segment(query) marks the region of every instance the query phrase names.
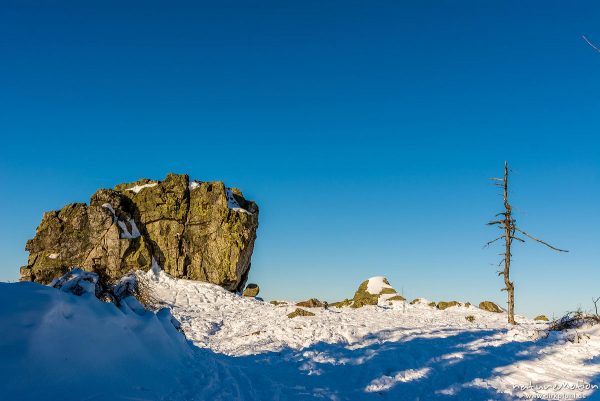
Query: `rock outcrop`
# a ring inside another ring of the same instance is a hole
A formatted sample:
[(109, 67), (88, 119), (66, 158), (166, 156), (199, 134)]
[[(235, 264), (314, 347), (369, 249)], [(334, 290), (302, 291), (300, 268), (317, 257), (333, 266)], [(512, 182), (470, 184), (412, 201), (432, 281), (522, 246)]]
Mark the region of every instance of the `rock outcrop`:
[(140, 180), (133, 183), (117, 185), (114, 189), (101, 189), (91, 197), (89, 205), (78, 203), (68, 205), (60, 210), (45, 213), (34, 238), (27, 242), (26, 249), (30, 253), (27, 266), (21, 267), (21, 280), (48, 283), (75, 267), (97, 273), (105, 282), (114, 282), (131, 271), (161, 268), (173, 277), (197, 280), (218, 284), (231, 291), (241, 291), (247, 279), (258, 223), (258, 207), (254, 202), (246, 200), (239, 190), (227, 187), (221, 182), (190, 181), (187, 175), (169, 174), (164, 181)]

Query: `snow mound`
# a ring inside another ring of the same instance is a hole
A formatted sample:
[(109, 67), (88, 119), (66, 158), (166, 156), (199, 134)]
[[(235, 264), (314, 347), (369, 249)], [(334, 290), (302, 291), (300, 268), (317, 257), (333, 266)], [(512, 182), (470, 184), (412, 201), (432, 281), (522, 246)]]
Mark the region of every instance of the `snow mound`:
[(390, 284), (388, 283), (386, 278), (382, 276), (376, 276), (368, 279), (367, 290), (370, 294), (377, 295), (381, 294), (384, 288), (392, 288)]
[[(0, 391), (2, 400), (38, 400), (51, 399), (74, 400), (109, 400), (125, 399), (124, 394), (135, 399), (156, 399), (157, 395), (168, 395), (177, 384), (176, 373), (184, 370), (193, 353), (184, 336), (173, 327), (170, 314), (164, 311), (158, 314), (147, 311), (132, 297), (125, 298), (118, 308), (114, 304), (101, 302), (93, 295), (95, 283), (94, 277), (81, 274), (65, 278), (58, 289), (34, 283), (0, 283), (0, 325), (3, 329), (0, 341), (0, 374), (3, 383)], [(86, 290), (79, 297), (70, 292), (76, 285)]]

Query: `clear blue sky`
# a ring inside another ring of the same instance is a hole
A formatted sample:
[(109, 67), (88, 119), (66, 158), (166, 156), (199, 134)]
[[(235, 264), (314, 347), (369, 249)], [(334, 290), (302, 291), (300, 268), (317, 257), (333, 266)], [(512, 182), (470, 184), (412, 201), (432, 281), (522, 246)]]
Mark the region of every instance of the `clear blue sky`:
[(513, 200), (521, 226), (572, 253), (559, 255), (533, 243), (515, 248), (514, 277), (517, 287), (517, 312), (531, 315), (591, 306), (591, 296), (600, 296), (600, 55), (582, 41), (582, 33), (600, 43), (600, 5), (594, 1), (308, 1), (236, 2), (75, 1), (38, 2), (19, 0), (0, 4), (0, 211), (0, 280), (15, 280), (26, 259), (23, 243), (34, 234), (43, 212), (76, 201), (87, 201), (94, 190), (143, 177), (161, 179), (169, 172), (187, 173), (200, 180), (221, 180), (240, 189), (262, 207), (251, 276), (267, 299), (316, 297), (332, 300), (351, 296), (363, 278), (383, 274), (410, 298), (505, 301), (494, 267), (499, 249), (481, 249), (496, 232), (483, 224), (501, 209), (501, 200), (487, 178), (500, 174), (505, 158), (514, 166)]

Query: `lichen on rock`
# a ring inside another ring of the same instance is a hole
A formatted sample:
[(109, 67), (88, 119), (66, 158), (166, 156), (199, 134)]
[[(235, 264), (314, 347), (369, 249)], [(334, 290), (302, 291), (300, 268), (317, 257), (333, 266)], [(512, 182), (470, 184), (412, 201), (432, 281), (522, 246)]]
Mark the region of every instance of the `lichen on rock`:
[(27, 266), (21, 267), (21, 279), (45, 284), (62, 275), (75, 266), (97, 273), (103, 281), (114, 282), (131, 271), (149, 269), (155, 264), (174, 277), (204, 281), (220, 285), (231, 291), (241, 291), (247, 279), (258, 225), (258, 205), (244, 198), (239, 190), (226, 187), (222, 182), (208, 182), (190, 181), (187, 175), (170, 174), (162, 181), (143, 179), (132, 183), (120, 184), (113, 189), (101, 189), (91, 197), (89, 205), (78, 203), (68, 205), (60, 210), (45, 213), (34, 238), (27, 242), (26, 249), (29, 253)]

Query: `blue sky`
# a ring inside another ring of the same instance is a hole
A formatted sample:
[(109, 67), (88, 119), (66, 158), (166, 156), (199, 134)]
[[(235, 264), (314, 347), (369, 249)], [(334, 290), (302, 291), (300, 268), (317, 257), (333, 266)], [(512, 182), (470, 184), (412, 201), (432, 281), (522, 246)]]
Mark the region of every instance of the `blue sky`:
[(409, 298), (506, 302), (494, 267), (499, 249), (481, 249), (496, 232), (484, 225), (503, 205), (488, 177), (500, 175), (505, 158), (513, 165), (513, 201), (521, 227), (571, 252), (559, 255), (534, 243), (516, 247), (513, 266), (518, 314), (558, 314), (577, 307), (590, 308), (592, 296), (600, 296), (600, 56), (580, 39), (583, 34), (600, 43), (600, 4), (592, 1), (451, 1), (341, 1), (105, 2), (3, 2), (0, 8), (0, 192), (0, 280), (15, 280), (27, 257), (23, 243), (33, 236), (43, 212), (76, 201), (87, 201), (94, 190), (143, 177), (159, 179), (172, 171), (203, 180), (221, 180), (240, 189), (262, 207), (251, 276), (266, 299), (318, 297), (331, 300), (349, 297), (364, 278), (383, 274)]

